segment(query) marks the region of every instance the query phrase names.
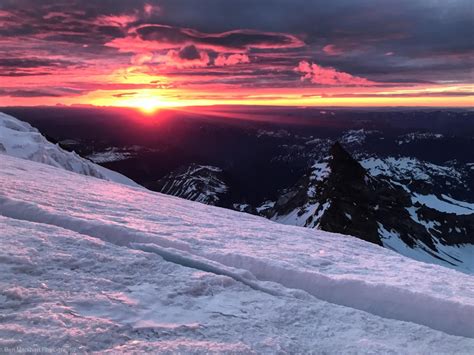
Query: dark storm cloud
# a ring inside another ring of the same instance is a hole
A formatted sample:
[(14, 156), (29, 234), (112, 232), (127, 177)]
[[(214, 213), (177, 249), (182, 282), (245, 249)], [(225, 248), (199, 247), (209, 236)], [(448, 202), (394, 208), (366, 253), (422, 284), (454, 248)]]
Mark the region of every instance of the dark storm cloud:
[[(302, 37), (307, 45), (302, 55), (305, 59), (334, 66), (341, 70), (351, 72), (352, 67), (359, 68), (354, 74), (382, 77), (384, 72), (392, 73), (399, 69), (406, 73), (414, 76), (412, 81), (417, 81), (416, 76), (436, 75), (449, 76), (448, 71), (460, 78), (472, 69), (474, 37), (473, 23), (474, 13), (474, 3), (470, 0), (439, 1), (431, 0), (420, 1), (404, 0), (397, 1), (347, 0), (329, 1), (283, 0), (247, 0), (233, 1), (205, 0), (200, 1), (200, 7), (205, 8), (206, 12), (194, 11), (188, 0), (163, 0), (161, 5), (166, 16), (166, 23), (175, 26), (185, 26), (208, 32), (226, 31), (238, 28), (250, 28), (261, 31), (270, 31), (290, 33)], [(331, 54), (323, 51), (324, 47), (338, 49)], [(393, 58), (387, 58), (386, 54), (392, 54)], [(411, 60), (417, 57), (418, 61)]]
[(473, 32), (472, 30), (473, 4), (471, 0), (438, 1), (434, 0), (415, 1), (411, 0), (384, 1), (362, 0), (313, 1), (301, 0), (231, 0), (227, 1), (211, 0), (201, 0), (198, 5), (207, 11), (195, 11), (191, 0), (165, 0), (160, 2), (168, 24), (178, 26), (185, 26), (209, 32), (225, 31), (240, 28), (250, 28), (263, 31), (285, 32), (297, 34), (305, 34), (308, 43), (341, 44), (341, 47), (361, 45), (393, 40), (409, 45), (415, 43), (422, 47), (429, 47), (436, 51), (443, 49), (452, 49), (463, 50), (472, 49)]
[(193, 45), (188, 45), (180, 50), (178, 53), (178, 54), (181, 59), (190, 60), (195, 60), (200, 58), (200, 54), (196, 47)]
[[(383, 2), (370, 0), (341, 0), (329, 2), (324, 0), (225, 0), (200, 0), (198, 9), (195, 0), (164, 0), (160, 1), (130, 0), (72, 1), (1, 0), (0, 11), (8, 12), (11, 19), (10, 25), (0, 30), (9, 35), (22, 35), (51, 30), (62, 30), (79, 34), (93, 33), (114, 38), (122, 36), (124, 32), (117, 26), (91, 26), (90, 22), (101, 17), (127, 14), (136, 16), (135, 24), (143, 24), (139, 34), (146, 39), (167, 37), (171, 40), (182, 41), (194, 36), (179, 29), (188, 28), (207, 33), (224, 33), (230, 31), (251, 29), (255, 31), (285, 33), (304, 36), (307, 44), (337, 45), (341, 50), (382, 43), (382, 47), (392, 47), (391, 52), (404, 51), (419, 55), (472, 52), (474, 35), (472, 30), (473, 4), (471, 0), (435, 1), (392, 0)], [(286, 38), (256, 37), (238, 32), (224, 37), (216, 37), (210, 41), (241, 47), (258, 39), (278, 44)], [(144, 10), (145, 4), (153, 5), (163, 10), (149, 16)], [(152, 25), (168, 25), (172, 28), (161, 27)]]

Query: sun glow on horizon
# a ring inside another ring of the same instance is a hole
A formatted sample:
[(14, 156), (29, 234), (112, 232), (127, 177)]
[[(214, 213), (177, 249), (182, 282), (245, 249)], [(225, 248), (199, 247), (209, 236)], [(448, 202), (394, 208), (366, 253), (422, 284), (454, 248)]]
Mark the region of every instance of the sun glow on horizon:
[(156, 112), (159, 108), (163, 106), (160, 102), (160, 101), (153, 98), (141, 98), (143, 99), (138, 99), (134, 102), (133, 102), (131, 106), (134, 107), (138, 108), (140, 110), (144, 113), (149, 114)]
[(146, 92), (138, 96), (118, 98), (113, 97), (97, 98), (91, 100), (92, 105), (103, 106), (128, 107), (137, 109), (146, 114), (150, 114), (154, 113), (161, 108), (168, 107), (173, 107), (178, 105), (174, 103), (169, 101), (162, 100), (164, 99), (161, 96)]

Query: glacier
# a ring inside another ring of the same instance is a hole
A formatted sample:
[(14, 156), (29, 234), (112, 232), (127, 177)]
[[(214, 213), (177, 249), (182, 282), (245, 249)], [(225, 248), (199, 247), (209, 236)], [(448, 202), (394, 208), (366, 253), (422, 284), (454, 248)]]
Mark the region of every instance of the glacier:
[(27, 160), (0, 154), (0, 324), (0, 348), (9, 350), (41, 348), (75, 352), (127, 353), (136, 352), (230, 353), (470, 353), (474, 347), (474, 277), (443, 267), (413, 260), (373, 244), (348, 236), (275, 223), (263, 218), (181, 199)]

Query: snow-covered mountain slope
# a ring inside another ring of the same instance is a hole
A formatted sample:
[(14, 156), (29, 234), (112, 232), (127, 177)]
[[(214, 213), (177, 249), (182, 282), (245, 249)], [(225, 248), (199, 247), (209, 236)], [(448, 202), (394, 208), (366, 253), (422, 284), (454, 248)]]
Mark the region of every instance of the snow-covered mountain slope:
[(474, 347), (474, 280), (472, 276), (439, 266), (417, 262), (378, 246), (352, 237), (275, 223), (259, 217), (210, 206), (69, 172), (65, 170), (0, 154), (0, 307), (6, 316), (1, 318), (0, 343), (3, 349), (23, 347), (70, 348), (72, 352), (166, 352), (202, 353), (217, 352), (250, 353), (275, 352), (308, 353), (469, 353)]
[(205, 165), (192, 164), (176, 170), (167, 175), (151, 186), (153, 190), (167, 194), (211, 205), (223, 206), (225, 204), (229, 191), (222, 169), (213, 166)]
[(425, 195), (442, 194), (450, 194), (454, 197), (463, 198), (465, 199), (472, 195), (472, 187), (469, 182), (469, 167), (449, 166), (450, 165), (442, 166), (410, 157), (395, 157), (391, 156), (382, 158), (373, 156), (360, 159), (360, 164), (373, 176), (385, 176), (393, 181), (404, 185), (414, 192)]
[(11, 116), (0, 112), (0, 153), (6, 154), (20, 158), (26, 159), (58, 167), (81, 174), (112, 181), (132, 186), (139, 186), (138, 184), (123, 175), (100, 166), (85, 159), (73, 152), (69, 152), (50, 142), (35, 128), (30, 125)]
[[(342, 148), (341, 144), (335, 144), (326, 159), (313, 165), (308, 173), (293, 187), (284, 193), (270, 209), (262, 210), (262, 214), (280, 223), (302, 226), (353, 235), (365, 240), (397, 251), (404, 255), (423, 261), (438, 263), (474, 274), (474, 205), (443, 195), (437, 196), (433, 194), (427, 195), (415, 192), (405, 185), (399, 181), (390, 179), (389, 173), (396, 169), (383, 169), (384, 174), (378, 173), (381, 169), (374, 170), (374, 160), (366, 160), (364, 165), (371, 169), (366, 170)], [(417, 174), (414, 169), (406, 168), (411, 174)], [(390, 160), (386, 160), (394, 166), (401, 167)], [(407, 172), (406, 178), (414, 182), (415, 176), (411, 180)]]

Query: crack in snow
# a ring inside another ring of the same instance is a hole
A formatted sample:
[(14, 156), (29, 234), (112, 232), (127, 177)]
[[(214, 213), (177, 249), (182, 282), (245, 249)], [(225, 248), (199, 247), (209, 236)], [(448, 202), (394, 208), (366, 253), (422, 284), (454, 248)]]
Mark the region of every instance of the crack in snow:
[[(283, 295), (278, 292), (263, 286), (258, 282), (267, 281), (277, 283), (286, 288), (303, 290), (321, 300), (365, 311), (382, 317), (421, 324), (450, 334), (474, 338), (474, 329), (471, 324), (474, 317), (474, 306), (449, 300), (441, 299), (393, 286), (382, 284), (371, 284), (361, 280), (332, 278), (317, 272), (291, 269), (269, 264), (260, 259), (242, 255), (217, 254), (201, 255), (194, 254), (189, 244), (170, 240), (163, 236), (151, 235), (121, 226), (116, 226), (97, 221), (92, 221), (50, 212), (35, 204), (6, 197), (0, 195), (0, 214), (10, 218), (52, 225), (106, 241), (114, 244), (156, 253), (164, 259), (181, 265), (230, 277), (254, 289), (274, 295)], [(241, 269), (236, 271), (227, 267)], [(257, 280), (251, 279), (253, 273)]]
[(170, 248), (162, 248), (155, 244), (149, 244), (131, 243), (130, 245), (132, 248), (148, 252), (154, 253), (162, 257), (166, 261), (190, 268), (219, 275), (227, 276), (235, 280), (244, 284), (257, 291), (260, 291), (275, 296), (284, 296), (281, 292), (262, 286), (237, 272), (243, 270), (231, 270), (227, 267), (207, 259), (200, 258), (199, 256), (189, 254), (185, 252)]

